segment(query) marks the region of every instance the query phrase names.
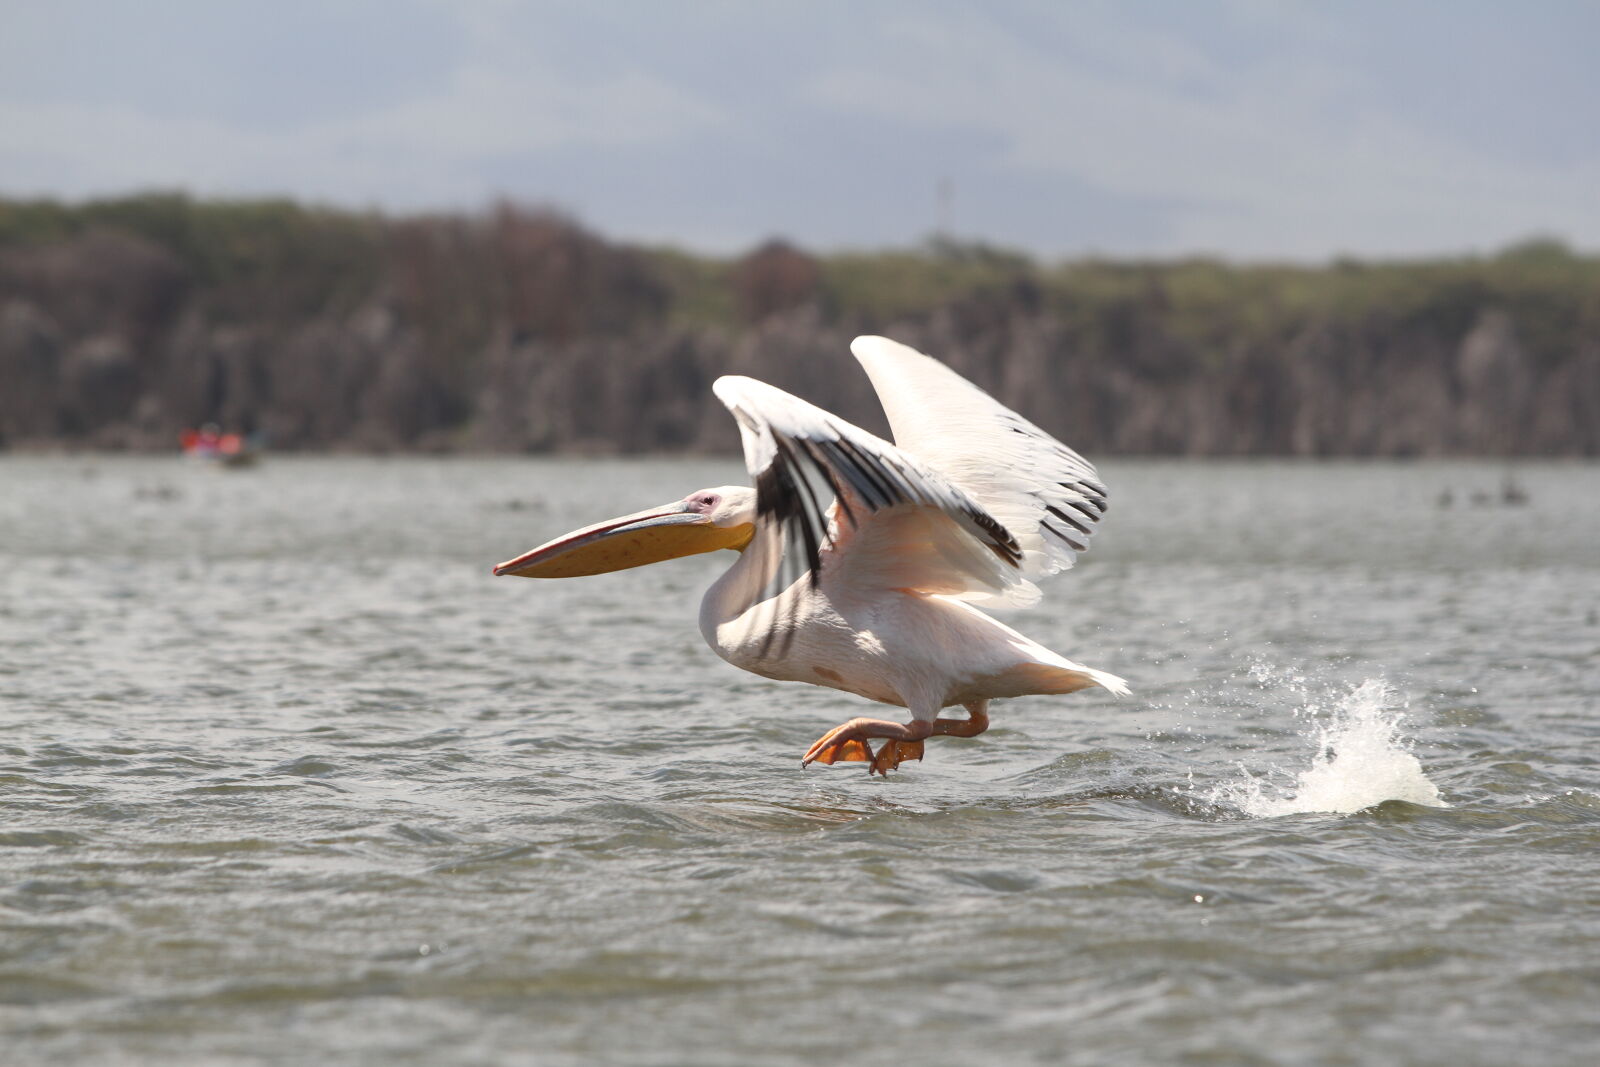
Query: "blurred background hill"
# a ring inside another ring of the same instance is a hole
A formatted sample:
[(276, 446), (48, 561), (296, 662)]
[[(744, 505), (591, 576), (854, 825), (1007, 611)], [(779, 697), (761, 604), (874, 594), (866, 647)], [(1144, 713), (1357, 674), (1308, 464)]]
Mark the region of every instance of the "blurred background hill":
[(1085, 451), (1208, 455), (1600, 455), (1600, 82), (1588, 53), (1600, 8), (1556, 2), (1514, 12), (1497, 5), (1251, 3), (1116, 5), (819, 4), (802, 14), (770, 5), (338, 3), (255, 11), (178, 0), (154, 7), (64, 4), (14, 10), (0, 58), (0, 448), (170, 449), (180, 429), (211, 420), (284, 449), (572, 451), (731, 450), (737, 437), (707, 388), (722, 373), (772, 380), (871, 428), (882, 421), (846, 350), (856, 333), (883, 332), (929, 351)]
[(1600, 454), (1600, 257), (1578, 256), (1556, 241), (1529, 241), (1488, 257), (1240, 267), (1212, 259), (1035, 261), (1022, 253), (944, 239), (907, 251), (818, 255), (774, 239), (739, 257), (717, 257), (611, 242), (558, 214), (505, 205), (481, 214), (394, 217), (311, 208), (284, 201), (199, 202), (168, 194), (64, 206), (53, 202), (0, 202), (0, 440), (9, 445), (171, 449), (177, 428), (212, 420), (291, 449), (718, 450), (736, 446), (732, 425), (708, 395), (717, 374), (744, 373), (783, 385), (868, 426), (882, 422), (846, 351), (856, 333), (881, 331), (935, 353), (1002, 399), (1094, 452), (1317, 455)]

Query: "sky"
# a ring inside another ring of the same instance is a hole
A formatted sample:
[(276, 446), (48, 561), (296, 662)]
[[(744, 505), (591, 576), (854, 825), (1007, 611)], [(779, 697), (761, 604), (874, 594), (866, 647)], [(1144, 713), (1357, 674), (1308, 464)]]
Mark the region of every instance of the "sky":
[(734, 253), (776, 235), (817, 250), (909, 246), (939, 232), (1061, 258), (1088, 254), (1309, 260), (1485, 252), (1537, 235), (1600, 249), (1600, 1), (1344, 0), (1073, 0), (892, 0), (545, 2), (526, 0), (298, 0), (246, 4), (206, 0), (0, 0), (0, 194), (76, 198), (173, 188), (207, 196), (285, 195), (320, 203), (395, 211), (478, 209), (500, 197), (561, 209), (610, 237)]

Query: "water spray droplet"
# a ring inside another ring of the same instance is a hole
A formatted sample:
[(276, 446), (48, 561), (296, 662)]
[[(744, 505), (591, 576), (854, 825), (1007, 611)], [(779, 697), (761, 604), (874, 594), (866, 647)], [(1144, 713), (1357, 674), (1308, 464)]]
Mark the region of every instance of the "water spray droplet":
[(1312, 721), (1307, 733), (1317, 746), (1309, 767), (1299, 772), (1286, 795), (1273, 795), (1262, 779), (1241, 764), (1241, 779), (1211, 789), (1208, 800), (1240, 809), (1248, 815), (1263, 817), (1315, 812), (1352, 813), (1393, 799), (1434, 807), (1448, 807), (1399, 733), (1404, 716), (1396, 707), (1390, 688), (1380, 679), (1370, 679), (1341, 696), (1326, 710), (1312, 702), (1296, 713)]

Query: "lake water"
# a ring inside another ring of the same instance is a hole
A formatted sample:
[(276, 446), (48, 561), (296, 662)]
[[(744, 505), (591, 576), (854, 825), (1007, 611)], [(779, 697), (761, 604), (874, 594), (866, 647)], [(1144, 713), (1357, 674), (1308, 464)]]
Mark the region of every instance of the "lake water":
[(1061, 653), (1127, 677), (1135, 694), (1119, 701), (1100, 691), (999, 703), (982, 738), (939, 738), (885, 782), (855, 763), (801, 770), (799, 756), (817, 735), (871, 706), (843, 694), (739, 674), (702, 645), (695, 606), (727, 554), (565, 583), (491, 578), (489, 566), (570, 528), (745, 477), (736, 461), (270, 459), (259, 469), (226, 473), (163, 459), (4, 457), (0, 461), (0, 1054), (3, 1063), (742, 1064), (1585, 1064), (1600, 1052), (1600, 467), (1518, 464), (1525, 505), (1502, 503), (1503, 465), (1103, 462), (1113, 505), (1091, 553), (1010, 623)]

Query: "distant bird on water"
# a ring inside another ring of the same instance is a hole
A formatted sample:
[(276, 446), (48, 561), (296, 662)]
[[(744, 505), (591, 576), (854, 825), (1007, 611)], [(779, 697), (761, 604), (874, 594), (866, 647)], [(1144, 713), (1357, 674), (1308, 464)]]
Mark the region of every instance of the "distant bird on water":
[[(1107, 508), (1107, 491), (1089, 462), (937, 361), (883, 337), (858, 337), (851, 346), (878, 393), (896, 440), (891, 444), (777, 388), (743, 376), (722, 376), (712, 388), (737, 419), (754, 488), (727, 486), (695, 492), (683, 500), (576, 530), (495, 567), (494, 574), (557, 579), (607, 572), (720, 549), (735, 549), (741, 556), (704, 596), (700, 630), (713, 650), (734, 665), (762, 676), (835, 688), (909, 710), (909, 722), (856, 717), (827, 732), (806, 750), (801, 764), (862, 761), (880, 775), (923, 753), (923, 740), (934, 735), (973, 737), (987, 729), (989, 700), (1033, 694), (1064, 694), (1099, 684), (1118, 696), (1129, 692), (1122, 678), (1065, 659), (980, 611), (973, 602), (1026, 605), (1039, 599), (1035, 580), (1071, 566)], [(958, 704), (967, 718), (941, 717), (939, 711)]]

